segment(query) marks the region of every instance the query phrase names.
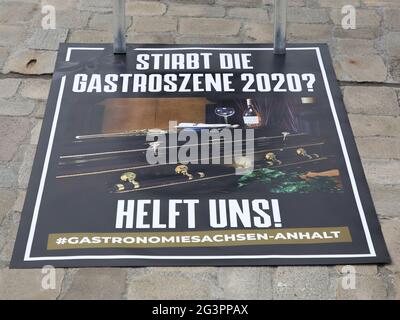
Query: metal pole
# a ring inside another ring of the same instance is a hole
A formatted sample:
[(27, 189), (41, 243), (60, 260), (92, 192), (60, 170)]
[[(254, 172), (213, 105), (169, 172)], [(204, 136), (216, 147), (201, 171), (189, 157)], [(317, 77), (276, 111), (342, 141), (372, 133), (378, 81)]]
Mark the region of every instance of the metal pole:
[(114, 0), (114, 31), (113, 36), (114, 54), (126, 54), (126, 43), (125, 34), (126, 30), (125, 23), (125, 0)]
[(275, 14), (274, 12), (275, 17), (274, 30), (274, 54), (286, 54), (286, 39), (287, 17), (287, 0), (275, 0), (274, 8)]

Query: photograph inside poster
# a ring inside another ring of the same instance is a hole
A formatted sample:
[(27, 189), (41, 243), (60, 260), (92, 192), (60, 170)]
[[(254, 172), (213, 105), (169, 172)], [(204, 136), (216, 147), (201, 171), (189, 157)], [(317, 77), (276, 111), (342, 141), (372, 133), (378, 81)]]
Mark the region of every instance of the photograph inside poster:
[[(64, 140), (64, 152), (59, 156), (57, 179), (61, 188), (71, 185), (75, 191), (79, 187), (85, 192), (83, 181), (96, 181), (92, 186), (100, 193), (122, 193), (146, 191), (154, 194), (171, 192), (169, 187), (181, 185), (180, 196), (193, 192), (202, 193), (225, 194), (229, 191), (238, 194), (245, 194), (254, 188), (261, 188), (267, 193), (343, 192), (343, 188), (336, 156), (325, 120), (329, 115), (314, 96), (290, 97), (266, 95), (262, 98), (247, 96), (235, 99), (204, 97), (162, 98), (124, 98), (106, 99), (93, 106), (89, 106), (84, 114), (77, 114), (68, 131), (71, 135)], [(149, 163), (146, 158), (150, 150), (158, 161), (153, 164)], [(254, 139), (246, 139), (245, 129), (254, 129)], [(241, 153), (234, 156), (233, 143), (241, 144)], [(246, 165), (251, 168), (247, 173), (235, 174), (238, 167), (246, 169)], [(246, 158), (246, 147), (251, 144), (251, 154)], [(232, 130), (242, 130), (237, 140)], [(184, 133), (189, 131), (196, 134), (194, 139)], [(186, 158), (179, 157), (184, 151)], [(160, 139), (160, 135), (165, 135), (165, 139)], [(172, 142), (170, 135), (175, 135)]]

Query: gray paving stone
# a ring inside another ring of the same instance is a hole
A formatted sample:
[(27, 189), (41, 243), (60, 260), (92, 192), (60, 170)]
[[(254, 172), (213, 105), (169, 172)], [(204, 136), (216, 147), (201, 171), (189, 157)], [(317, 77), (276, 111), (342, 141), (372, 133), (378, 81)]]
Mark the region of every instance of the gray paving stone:
[(219, 268), (215, 267), (199, 266), (197, 267), (151, 267), (143, 268), (136, 270), (130, 272), (131, 276), (133, 275), (136, 277), (146, 274), (154, 272), (157, 273), (180, 273), (178, 272), (185, 274), (185, 273), (189, 276), (199, 274), (199, 275), (207, 273), (212, 274), (216, 276)]
[(384, 13), (383, 22), (386, 29), (392, 31), (400, 31), (400, 10), (398, 9), (388, 8), (384, 8)]
[(228, 9), (227, 14), (228, 17), (238, 18), (249, 19), (253, 21), (256, 20), (260, 20), (264, 22), (264, 23), (271, 22), (269, 15), (267, 10), (260, 8), (230, 8), (232, 9)]
[(340, 55), (335, 57), (334, 62), (335, 69), (338, 80), (346, 81), (365, 82), (385, 82), (387, 75), (387, 69), (383, 60), (381, 56), (377, 55), (370, 55), (360, 56), (354, 55), (352, 56)]
[(112, 12), (112, 1), (108, 0), (79, 0), (78, 6), (79, 10), (86, 10), (96, 12)]
[(28, 119), (24, 118), (4, 117), (0, 117), (0, 135), (3, 139), (0, 139), (0, 161), (10, 161), (14, 156), (17, 150), (19, 145), (26, 137), (28, 133), (30, 127), (30, 123)]
[(176, 43), (189, 44), (203, 43), (204, 44), (230, 44), (241, 43), (241, 39), (239, 37), (221, 36), (192, 36), (188, 35), (190, 36), (181, 36), (176, 39)]
[(178, 20), (174, 17), (138, 17), (133, 19), (132, 27), (129, 30), (140, 33), (155, 32), (176, 32)]
[(289, 7), (288, 10), (288, 22), (289, 20), (292, 24), (293, 23), (316, 24), (321, 23), (321, 24), (330, 22), (329, 21), (329, 17), (328, 12), (324, 9), (312, 9), (300, 7)]
[[(56, 2), (59, 2), (55, 5), (56, 11), (56, 28), (65, 29), (82, 29), (86, 27), (88, 23), (90, 17), (92, 13), (88, 11), (81, 11), (75, 10), (73, 6), (68, 6), (68, 3), (72, 0), (63, 1), (61, 5), (61, 1), (57, 0)], [(41, 27), (43, 15), (36, 15), (32, 23), (33, 27)], [(47, 0), (54, 6), (54, 0)]]
[(162, 268), (158, 271), (147, 272), (142, 270), (131, 270), (128, 283), (127, 299), (152, 299), (156, 300), (161, 299), (217, 299), (221, 294), (221, 290), (217, 284), (217, 272), (191, 272), (191, 269), (197, 268), (186, 268), (187, 270), (183, 272), (181, 271), (163, 271)]
[(394, 300), (400, 300), (400, 274), (396, 274), (392, 277), (394, 277), (393, 284), (394, 289), (395, 293)]
[(15, 202), (14, 203), (12, 210), (16, 212), (22, 212), (25, 199), (26, 195), (26, 190), (22, 189), (18, 189), (16, 193), (17, 193)]
[(0, 47), (0, 73), (2, 69), (7, 58), (9, 53), (7, 48), (5, 47)]
[(38, 144), (39, 137), (41, 130), (43, 120), (38, 120), (38, 121), (31, 131), (31, 134), (30, 143), (34, 145)]
[(89, 25), (89, 29), (92, 30), (105, 30), (103, 31), (109, 30), (111, 25), (112, 25), (113, 15), (109, 14), (95, 13), (90, 20)]
[(390, 185), (400, 185), (400, 161), (396, 160), (371, 159), (362, 159), (363, 168), (364, 168), (368, 182), (369, 184)]
[(14, 249), (15, 240), (11, 239), (13, 240), (8, 240), (0, 251), (0, 268), (9, 268), (10, 262), (12, 257), (13, 247)]
[(160, 16), (164, 14), (166, 12), (167, 8), (166, 4), (156, 1), (128, 1), (126, 5), (126, 15), (131, 16)]
[[(376, 275), (378, 274), (378, 270), (377, 265), (371, 265), (353, 265), (352, 266), (355, 270), (356, 275)], [(348, 273), (347, 269), (348, 265), (340, 265), (336, 266), (336, 271), (341, 275), (347, 275)]]
[(0, 188), (10, 188), (15, 186), (16, 184), (16, 175), (15, 171), (11, 168), (0, 166)]
[(63, 43), (67, 39), (68, 29), (61, 29), (61, 28), (45, 30), (41, 28), (38, 28), (32, 31), (34, 32), (32, 34), (28, 39), (25, 46), (31, 49), (48, 50), (58, 50), (60, 43)]
[[(21, 216), (19, 212), (16, 212), (11, 209), (8, 212), (4, 217), (4, 218), (0, 225), (0, 251), (3, 250), (4, 246), (11, 241), (15, 241), (14, 240), (17, 235), (18, 227)], [(13, 188), (11, 189), (7, 189), (10, 190), (16, 190)]]
[(170, 272), (175, 273), (179, 272), (188, 276), (198, 275), (200, 276), (203, 274), (207, 273), (212, 274), (216, 277), (218, 272), (219, 267), (148, 267), (146, 268), (141, 268), (133, 271), (131, 270), (129, 274), (132, 276), (136, 277), (150, 273), (154, 272), (157, 273), (168, 273)]
[(216, 3), (228, 7), (232, 6), (253, 7), (259, 7), (263, 2), (263, 0), (216, 0)]
[(216, 0), (183, 0), (185, 1), (179, 0), (172, 0), (175, 2), (181, 2), (189, 4), (197, 4), (212, 5), (216, 3)]
[(385, 87), (355, 86), (346, 86), (344, 89), (344, 100), (346, 108), (349, 113), (357, 113), (375, 115), (400, 115), (400, 109), (397, 96), (395, 90), (392, 88)]
[(30, 176), (34, 158), (36, 150), (36, 145), (26, 145), (25, 148), (23, 155), (23, 160), (18, 173), (18, 187), (21, 188), (27, 188)]
[(288, 41), (292, 42), (307, 42), (305, 43), (312, 42), (329, 42), (331, 39), (332, 29), (330, 25), (324, 24), (309, 24), (289, 23), (287, 33)]
[(0, 35), (1, 33), (0, 42), (0, 46), (10, 47), (14, 47), (17, 44), (25, 39), (26, 35), (25, 28), (21, 26), (1, 25), (0, 26)]
[(0, 191), (0, 224), (6, 215), (12, 208), (17, 196), (15, 191), (11, 189), (7, 189), (1, 188)]
[(215, 18), (181, 18), (179, 26), (179, 31), (181, 34), (198, 35), (217, 35), (232, 36), (238, 34), (241, 26), (240, 22), (236, 20), (232, 20)]
[[(289, 7), (298, 6), (302, 7), (306, 6), (307, 1), (310, 1), (308, 0), (288, 0), (288, 5)], [(263, 0), (263, 4), (266, 5), (270, 6), (274, 5), (274, 0)]]
[(400, 58), (389, 58), (387, 63), (390, 77), (388, 80), (388, 82), (395, 83), (400, 83)]
[(351, 5), (355, 7), (359, 7), (361, 3), (361, 1), (359, 0), (334, 0), (336, 1), (328, 0), (312, 0), (312, 2), (314, 2), (316, 6), (323, 8), (341, 8), (346, 5)]
[[(0, 249), (2, 246), (3, 242), (1, 242), (2, 241), (10, 236), (13, 236), (13, 230), (9, 227), (17, 222), (18, 223), (20, 218), (20, 214), (12, 210), (12, 204), (10, 209), (10, 206), (7, 211), (3, 216), (3, 220), (0, 223), (0, 240), (1, 238), (0, 244)], [(17, 189), (13, 187), (10, 188), (0, 187), (0, 190), (4, 191), (5, 193), (12, 192), (14, 195), (14, 202), (17, 195)], [(12, 194), (10, 193), (9, 197), (12, 197)], [(7, 199), (7, 196), (4, 198)], [(6, 200), (5, 203), (7, 202)]]
[(378, 7), (385, 7), (394, 8), (399, 7), (399, 4), (397, 0), (362, 0), (362, 1), (365, 6)]
[(21, 82), (21, 80), (17, 79), (13, 79), (9, 78), (11, 79), (0, 79), (0, 98), (10, 98), (14, 96), (17, 91), (19, 86)]
[(341, 300), (358, 300), (362, 299), (373, 300), (378, 300), (387, 298), (388, 294), (384, 279), (378, 276), (360, 276), (360, 275), (355, 278), (356, 280), (355, 289), (345, 289), (341, 284), (342, 279), (338, 280), (337, 298)]
[[(95, 30), (99, 30), (110, 31), (112, 27), (113, 23), (113, 15), (111, 14), (107, 14), (95, 13), (90, 20), (89, 27), (90, 29)], [(127, 17), (126, 20), (126, 25), (127, 27), (132, 24), (131, 23), (132, 19), (131, 17)]]
[(386, 52), (389, 56), (393, 57), (397, 57), (400, 56), (400, 32), (391, 32), (385, 35), (385, 46)]
[(111, 43), (112, 41), (112, 32), (106, 32), (90, 30), (74, 30), (70, 32), (70, 35), (68, 39), (68, 42), (73, 43)]
[(47, 101), (40, 101), (35, 105), (37, 105), (36, 108), (35, 114), (35, 118), (42, 119), (43, 119), (46, 108)]
[(30, 79), (28, 80), (24, 80), (22, 84), (21, 91), (20, 93), (23, 97), (38, 100), (46, 100), (48, 97), (49, 92), (50, 88), (51, 80), (45, 79)]
[(41, 300), (48, 299), (56, 299), (60, 292), (61, 288), (61, 282), (64, 276), (64, 269), (56, 269), (56, 289), (43, 289), (42, 286), (43, 275), (41, 269), (35, 269), (27, 270), (29, 269), (20, 270), (0, 269), (0, 286), (3, 290), (0, 290), (0, 299), (9, 300), (19, 299), (23, 300), (28, 299), (37, 299)]
[[(356, 28), (366, 28), (379, 29), (381, 21), (381, 17), (377, 10), (363, 9), (356, 9)], [(341, 26), (344, 15), (341, 13), (341, 9), (334, 9), (330, 11), (330, 17), (335, 25)]]
[(271, 24), (249, 23), (244, 26), (245, 32), (246, 38), (247, 36), (250, 41), (261, 42), (272, 42), (273, 40), (273, 32), (274, 28), (272, 24)]
[(125, 291), (127, 273), (125, 269), (117, 268), (86, 268), (78, 270), (74, 276), (71, 284), (66, 293), (62, 297), (62, 299), (69, 300), (79, 300), (84, 299), (95, 300), (122, 299)]
[(400, 191), (400, 186), (383, 186), (373, 184), (375, 185), (370, 185), (370, 188), (376, 210), (379, 215), (387, 217), (396, 217), (400, 218), (400, 209), (399, 205)]
[(218, 285), (223, 291), (223, 299), (255, 299), (253, 300), (262, 299), (269, 300), (273, 298), (272, 281), (273, 268), (265, 267), (234, 267), (230, 268), (219, 268), (218, 275)]
[(332, 44), (337, 54), (346, 55), (374, 55), (379, 53), (374, 47), (375, 43), (373, 40), (361, 39), (343, 39), (339, 38)]
[[(34, 1), (42, 3), (42, 5), (53, 5), (57, 10), (58, 11), (62, 11), (76, 9), (80, 0), (34, 0), (28, 0), (29, 1), (36, 2)], [(22, 1), (26, 1), (27, 0), (22, 0)]]
[(170, 34), (163, 33), (153, 34), (148, 33), (142, 34), (128, 33), (127, 35), (127, 39), (128, 43), (152, 43), (167, 44), (171, 44), (175, 43), (175, 36)]
[[(288, 6), (306, 6), (306, 0), (288, 0)], [(267, 3), (274, 4), (273, 0), (264, 0), (264, 3), (269, 4)]]
[(356, 141), (359, 153), (365, 159), (400, 159), (400, 138), (378, 137), (356, 137)]
[(0, 24), (7, 24), (11, 25), (26, 24), (34, 17), (34, 15), (40, 12), (40, 5), (33, 3), (29, 3), (10, 1), (11, 2), (1, 3), (0, 18)]
[(353, 132), (357, 137), (387, 136), (388, 137), (400, 137), (400, 126), (399, 128), (400, 121), (400, 117), (383, 116), (357, 115), (350, 114), (349, 117)]
[(360, 39), (374, 39), (378, 38), (381, 34), (381, 32), (379, 28), (364, 28), (348, 29), (344, 29), (340, 26), (337, 26), (333, 28), (333, 35), (335, 38), (339, 38)]
[(53, 73), (56, 59), (56, 52), (52, 51), (43, 51), (37, 50), (23, 49), (14, 52), (9, 56), (7, 60), (3, 69), (3, 73), (16, 72), (16, 73), (36, 75), (51, 74)]
[(185, 16), (198, 17), (223, 17), (225, 14), (225, 8), (221, 6), (201, 5), (181, 3), (170, 3), (168, 7), (167, 15), (185, 17)]
[(26, 116), (30, 114), (31, 114), (34, 109), (35, 106), (33, 102), (25, 100), (11, 101), (3, 99), (0, 99), (0, 116)]
[(0, 268), (4, 267), (8, 267), (11, 258), (13, 247), (17, 233), (18, 228), (20, 220), (20, 213), (17, 213), (10, 210), (3, 220), (0, 226)]
[(399, 256), (400, 248), (400, 240), (399, 236), (400, 232), (400, 219), (381, 219), (381, 225), (385, 240), (387, 246), (392, 260), (391, 264), (384, 267), (395, 273), (400, 273), (400, 254)]
[(334, 288), (331, 283), (329, 268), (327, 267), (278, 267), (274, 276), (273, 282), (274, 298), (279, 300), (282, 299), (288, 300), (297, 299), (332, 299), (334, 296)]

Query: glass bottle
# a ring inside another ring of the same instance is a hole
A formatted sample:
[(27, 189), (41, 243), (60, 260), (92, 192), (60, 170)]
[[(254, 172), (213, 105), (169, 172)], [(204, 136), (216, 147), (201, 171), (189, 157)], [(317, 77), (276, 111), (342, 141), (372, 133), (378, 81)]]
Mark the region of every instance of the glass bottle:
[(256, 110), (253, 104), (251, 99), (246, 99), (247, 103), (247, 107), (244, 112), (243, 115), (243, 120), (246, 127), (251, 128), (256, 128), (261, 126), (261, 116)]

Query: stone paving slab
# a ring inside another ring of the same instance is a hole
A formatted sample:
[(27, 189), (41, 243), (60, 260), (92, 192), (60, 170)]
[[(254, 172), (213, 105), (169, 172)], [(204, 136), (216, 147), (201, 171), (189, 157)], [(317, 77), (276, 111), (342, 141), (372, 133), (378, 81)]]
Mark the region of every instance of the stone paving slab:
[[(400, 211), (399, 207), (400, 185), (400, 94), (400, 0), (289, 0), (288, 40), (292, 42), (325, 42), (329, 45), (338, 79), (341, 83), (345, 103), (377, 210), (393, 263), (385, 266), (355, 266), (356, 284), (355, 289), (343, 290), (347, 266), (323, 267), (185, 268), (119, 268), (57, 269), (55, 289), (44, 290), (41, 285), (43, 276), (40, 270), (8, 270), (9, 263), (40, 129), (59, 42), (111, 42), (112, 37), (109, 27), (112, 20), (112, 0), (0, 0), (0, 288), (0, 299), (32, 298), (47, 299), (160, 299), (224, 299), (400, 299)], [(273, 42), (273, 0), (150, 0), (142, 1), (127, 0), (127, 41), (141, 43), (258, 43)], [(352, 5), (357, 8), (357, 29), (345, 31), (341, 26), (341, 9), (343, 5)], [(41, 4), (56, 6), (56, 30), (42, 30)]]

